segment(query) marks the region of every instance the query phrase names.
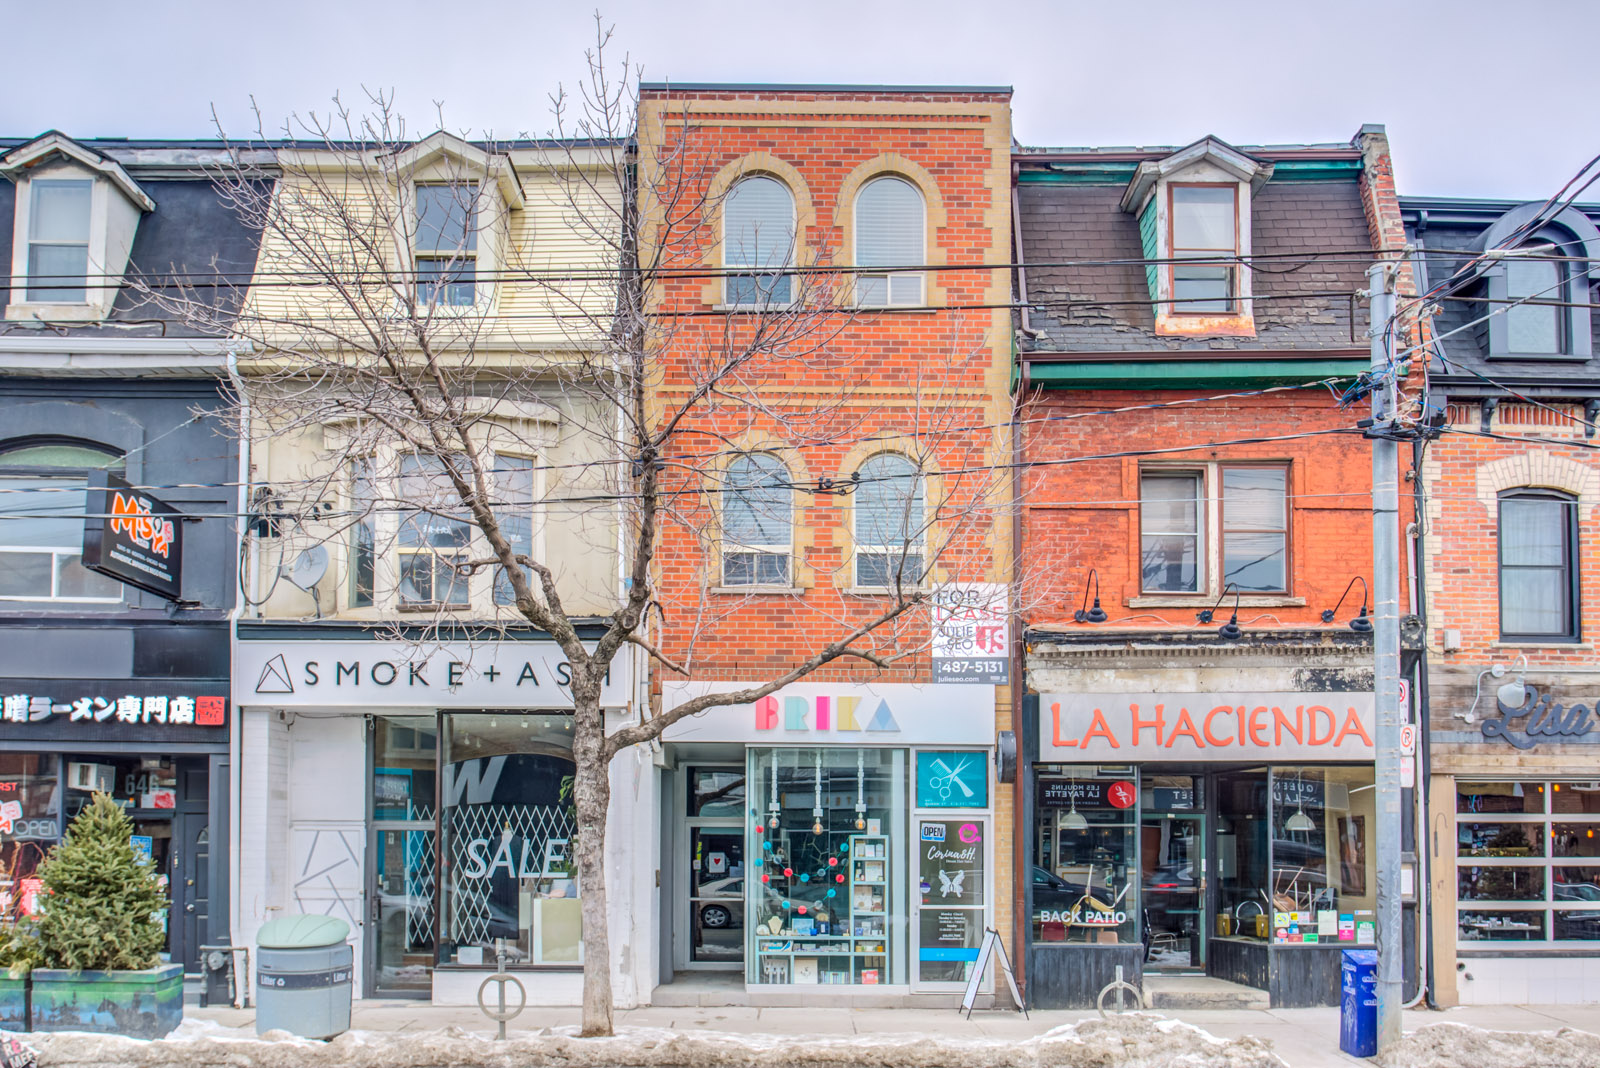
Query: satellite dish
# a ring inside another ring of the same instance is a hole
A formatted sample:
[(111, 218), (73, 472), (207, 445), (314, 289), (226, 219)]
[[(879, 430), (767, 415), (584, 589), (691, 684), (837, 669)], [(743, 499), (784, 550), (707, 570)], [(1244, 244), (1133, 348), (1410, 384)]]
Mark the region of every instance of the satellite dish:
[(283, 572), (284, 576), (295, 585), (305, 591), (311, 592), (326, 573), (329, 565), (329, 555), (325, 546), (317, 545), (301, 552)]

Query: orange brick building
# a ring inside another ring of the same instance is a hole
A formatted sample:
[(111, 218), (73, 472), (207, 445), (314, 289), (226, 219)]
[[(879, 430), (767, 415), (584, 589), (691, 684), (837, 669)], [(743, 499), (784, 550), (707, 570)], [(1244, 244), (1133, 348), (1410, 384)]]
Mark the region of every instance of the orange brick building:
[(681, 427), (661, 451), (662, 476), (676, 503), (663, 521), (658, 559), (656, 707), (667, 710), (711, 688), (732, 691), (779, 678), (858, 629), (860, 656), (840, 656), (757, 703), (715, 708), (667, 729), (659, 761), (661, 1004), (718, 992), (752, 1003), (935, 1003), (959, 1000), (985, 926), (1011, 931), (1010, 788), (997, 781), (996, 732), (1011, 731), (1012, 691), (991, 671), (1009, 668), (1009, 650), (994, 636), (982, 662), (935, 661), (926, 597), (978, 591), (1004, 620), (1009, 540), (1011, 153), (1008, 89), (645, 85), (639, 117), (642, 272), (648, 276), (656, 425)]
[(1018, 913), (1030, 1005), (1087, 1007), (1119, 970), (1159, 1008), (1175, 974), (1202, 974), (1233, 981), (1241, 1006), (1337, 1004), (1339, 949), (1372, 941), (1376, 903), (1372, 648), (1366, 588), (1372, 573), (1371, 447), (1355, 426), (1368, 402), (1341, 407), (1338, 398), (1369, 365), (1363, 272), (1381, 252), (1401, 249), (1386, 137), (1369, 126), (1351, 144), (1237, 148), (1210, 137), (1178, 150), (1022, 150), (1016, 160), (1022, 310), (1019, 316), (1020, 595), (1028, 693), (1019, 726), (1024, 741), (1016, 790), (1018, 869), (1030, 872)]

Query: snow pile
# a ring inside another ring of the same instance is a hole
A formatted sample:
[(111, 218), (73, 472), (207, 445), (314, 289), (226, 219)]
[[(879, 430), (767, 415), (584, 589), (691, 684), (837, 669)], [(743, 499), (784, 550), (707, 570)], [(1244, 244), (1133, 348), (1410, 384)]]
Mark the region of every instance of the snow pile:
[(1382, 1059), (1384, 1068), (1461, 1068), (1472, 1064), (1488, 1068), (1594, 1068), (1600, 1064), (1600, 1035), (1569, 1028), (1552, 1031), (1522, 1032), (1495, 1031), (1454, 1023), (1443, 1023), (1427, 1026), (1406, 1034), (1393, 1052)]
[(187, 1022), (167, 1039), (151, 1041), (78, 1033), (24, 1035), (24, 1040), (39, 1052), (39, 1068), (475, 1068), (906, 1068), (1287, 1068), (1266, 1042), (1250, 1037), (1223, 1041), (1193, 1026), (1145, 1014), (1133, 1014), (1061, 1027), (1022, 1041), (893, 1035), (824, 1038), (628, 1029), (609, 1039), (579, 1039), (570, 1027), (500, 1041), (456, 1028), (425, 1032), (351, 1032), (324, 1043), (273, 1032), (261, 1037), (212, 1024)]

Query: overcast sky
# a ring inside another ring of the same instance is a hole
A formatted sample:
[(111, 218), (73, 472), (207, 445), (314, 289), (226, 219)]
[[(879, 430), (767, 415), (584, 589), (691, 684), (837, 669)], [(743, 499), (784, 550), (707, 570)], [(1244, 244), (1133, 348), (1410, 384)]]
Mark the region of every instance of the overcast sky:
[[(1027, 145), (1181, 145), (1208, 133), (1239, 144), (1347, 141), (1364, 121), (1388, 126), (1402, 193), (1543, 199), (1600, 150), (1595, 45), (1600, 3), (1584, 0), (1339, 3), (1286, 0), (1264, 3), (1001, 0), (807, 0), (801, 4), (760, 0), (606, 0), (603, 15), (616, 26), (617, 59), (626, 51), (648, 80), (1012, 85), (1015, 135)], [(213, 105), (231, 134), (249, 133), (252, 95), (275, 123), (294, 111), (325, 108), (335, 91), (354, 101), (365, 86), (393, 89), (414, 131), (428, 132), (440, 100), (449, 128), (505, 136), (549, 130), (549, 92), (580, 77), (593, 34), (592, 9), (568, 1), (269, 0), (265, 3), (78, 0), (0, 0), (8, 87), (0, 93), (0, 134), (23, 137), (53, 126), (75, 136), (198, 137), (210, 136)], [(1600, 201), (1600, 183), (1584, 199)]]

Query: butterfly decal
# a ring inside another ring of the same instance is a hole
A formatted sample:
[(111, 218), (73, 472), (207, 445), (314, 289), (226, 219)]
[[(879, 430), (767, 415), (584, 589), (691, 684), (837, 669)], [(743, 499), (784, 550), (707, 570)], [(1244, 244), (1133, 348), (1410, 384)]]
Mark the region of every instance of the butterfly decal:
[(942, 869), (938, 869), (938, 875), (940, 882), (940, 896), (960, 896), (964, 891), (964, 880), (967, 873), (965, 870), (958, 870), (953, 876)]

